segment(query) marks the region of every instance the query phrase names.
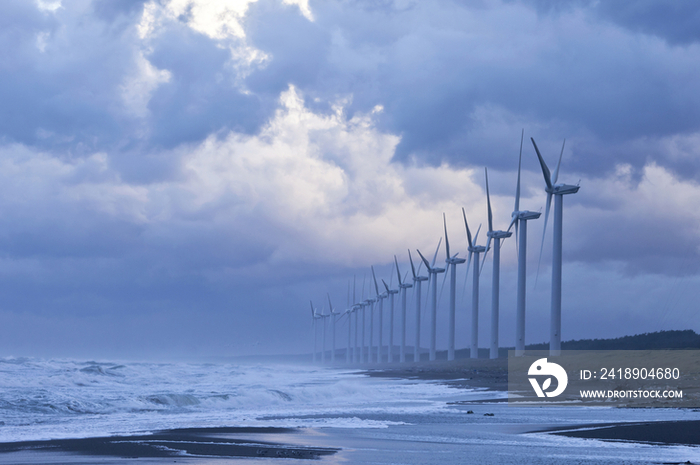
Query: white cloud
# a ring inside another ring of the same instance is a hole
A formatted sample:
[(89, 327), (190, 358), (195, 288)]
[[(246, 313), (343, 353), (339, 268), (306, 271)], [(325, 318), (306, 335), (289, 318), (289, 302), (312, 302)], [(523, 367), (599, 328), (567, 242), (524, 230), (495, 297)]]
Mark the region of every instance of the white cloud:
[(58, 9), (62, 8), (62, 4), (61, 0), (36, 0), (37, 7), (41, 10), (44, 11), (55, 13)]
[(136, 58), (136, 68), (131, 75), (126, 78), (124, 83), (121, 87), (123, 101), (129, 113), (138, 117), (144, 117), (148, 116), (148, 104), (150, 100), (152, 92), (161, 84), (169, 82), (171, 78), (171, 73), (167, 70), (160, 70), (155, 67), (144, 57), (143, 52), (138, 52)]

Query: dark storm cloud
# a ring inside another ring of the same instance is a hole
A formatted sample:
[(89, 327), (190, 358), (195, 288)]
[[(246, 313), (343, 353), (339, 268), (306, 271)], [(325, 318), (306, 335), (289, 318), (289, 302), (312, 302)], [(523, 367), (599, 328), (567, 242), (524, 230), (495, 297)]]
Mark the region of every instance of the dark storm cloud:
[(601, 18), (615, 23), (626, 28), (632, 32), (657, 36), (674, 45), (687, 45), (700, 40), (700, 5), (692, 0), (682, 0), (671, 2), (660, 0), (643, 0), (631, 2), (623, 0), (595, 1), (591, 0), (525, 0), (524, 3), (533, 5), (540, 14), (557, 14), (577, 8), (584, 7), (591, 10)]
[[(315, 24), (300, 24), (287, 17), (289, 10), (253, 7), (249, 16), (252, 43), (273, 56), (270, 66), (248, 78), (258, 92), (277, 92), (285, 81), (293, 82), (309, 94), (326, 99), (334, 94), (353, 94), (350, 110), (366, 110), (379, 103), (385, 107), (384, 127), (402, 136), (396, 158), (404, 161), (414, 155), (435, 164), (445, 159), (457, 165), (487, 165), (497, 168), (510, 167), (513, 153), (476, 134), (493, 122), (478, 120), (483, 108), (499, 109), (511, 123), (501, 138), (517, 139), (516, 128), (550, 128), (540, 138), (580, 140), (572, 168), (579, 172), (598, 176), (610, 171), (620, 159), (640, 169), (650, 157), (687, 176), (689, 164), (656, 153), (636, 154), (629, 145), (642, 138), (658, 139), (697, 132), (700, 127), (698, 63), (694, 49), (671, 47), (656, 39), (656, 33), (642, 29), (639, 36), (617, 17), (635, 16), (629, 10), (649, 12), (638, 16), (652, 19), (660, 4), (626, 8), (621, 4), (579, 2), (560, 6), (557, 2), (537, 3), (535, 11), (520, 3), (473, 5), (449, 3), (441, 6), (413, 4), (410, 8), (362, 8), (362, 4), (314, 4)], [(659, 20), (671, 30), (677, 19), (692, 23), (692, 12), (675, 8)], [(596, 21), (601, 16), (614, 18), (607, 22)], [(275, 26), (268, 29), (267, 18), (271, 18)], [(615, 159), (609, 146), (618, 147)]]
[(229, 65), (230, 50), (218, 47), (216, 41), (192, 30), (183, 24), (175, 24), (157, 36), (152, 45), (154, 50), (147, 58), (159, 69), (167, 69), (171, 74), (170, 81), (161, 85), (153, 94), (148, 107), (152, 114), (152, 134), (150, 139), (153, 144), (169, 148), (188, 142), (199, 141), (207, 137), (210, 133), (222, 130), (234, 130), (247, 133), (254, 132), (268, 118), (273, 102), (261, 105), (261, 100), (256, 95), (245, 95), (233, 85), (235, 74)]

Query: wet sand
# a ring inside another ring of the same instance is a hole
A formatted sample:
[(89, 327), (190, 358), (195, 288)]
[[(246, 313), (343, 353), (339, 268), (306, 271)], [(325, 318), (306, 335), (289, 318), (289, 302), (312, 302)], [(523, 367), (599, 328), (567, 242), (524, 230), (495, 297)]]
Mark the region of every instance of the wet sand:
[(508, 391), (508, 358), (490, 359), (474, 359), (464, 358), (448, 362), (444, 361), (409, 363), (399, 365), (395, 364), (383, 364), (361, 372), (371, 377), (378, 377), (442, 381), (446, 384), (458, 388), (484, 388), (489, 390)]
[(285, 428), (193, 428), (169, 430), (145, 435), (104, 437), (77, 439), (61, 439), (41, 441), (29, 441), (0, 444), (0, 463), (83, 463), (87, 462), (112, 463), (111, 459), (131, 459), (150, 459), (148, 463), (172, 462), (198, 458), (240, 458), (244, 457), (257, 458), (315, 459), (334, 454), (339, 450), (334, 448), (314, 447), (275, 442), (276, 438), (292, 436), (300, 430)]
[(673, 445), (700, 445), (700, 421), (661, 421), (629, 424), (587, 425), (581, 429), (561, 431), (551, 430), (547, 431), (552, 434), (570, 437), (596, 439), (612, 441), (627, 441), (654, 444)]

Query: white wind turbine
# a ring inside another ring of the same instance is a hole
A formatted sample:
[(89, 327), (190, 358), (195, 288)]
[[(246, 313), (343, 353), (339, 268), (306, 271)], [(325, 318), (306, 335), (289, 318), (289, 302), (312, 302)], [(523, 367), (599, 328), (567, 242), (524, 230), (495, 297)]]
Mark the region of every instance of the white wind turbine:
[(455, 316), (456, 294), (456, 265), (464, 263), (467, 259), (457, 258), (458, 253), (453, 256), (450, 255), (449, 243), (446, 225), (445, 213), (443, 213), (446, 249), (446, 260), (447, 266), (450, 270), (450, 286), (449, 309), (448, 347), (448, 361), (454, 360), (455, 356)]
[(354, 363), (358, 363), (360, 359), (360, 354), (358, 346), (359, 324), (359, 311), (362, 307), (361, 304), (356, 301), (355, 292), (355, 276), (353, 279), (353, 300), (352, 311), (355, 316), (355, 325), (354, 342), (352, 354), (352, 359)]
[[(361, 302), (362, 310), (362, 333), (361, 337), (362, 341), (361, 360), (361, 363), (364, 363), (366, 359), (365, 354), (366, 356), (366, 323), (365, 319), (366, 315), (366, 309), (368, 305), (369, 307), (370, 301), (368, 300), (364, 300)], [(365, 281), (363, 277), (363, 287), (362, 296), (364, 299), (364, 287)]]
[[(375, 303), (379, 300), (378, 296), (374, 298), (368, 298), (367, 301), (370, 308), (370, 331), (368, 359), (368, 363), (371, 363), (372, 361), (374, 349), (374, 317)], [(369, 290), (368, 294), (372, 292)]]
[(383, 343), (383, 300), (388, 297), (388, 293), (379, 293), (379, 289), (378, 284), (374, 270), (371, 265), (372, 274), (375, 286), (376, 297), (378, 304), (378, 314), (379, 320), (378, 337), (377, 362), (380, 363), (382, 362)]
[(386, 289), (387, 294), (390, 298), (390, 312), (389, 335), (389, 346), (387, 359), (389, 364), (393, 362), (394, 331), (394, 296), (400, 291), (390, 289), (386, 282), (382, 278), (382, 281)]
[(429, 272), (431, 288), (431, 329), (430, 342), (429, 361), (436, 361), (436, 332), (437, 310), (437, 274), (445, 272), (445, 268), (438, 268), (434, 267), (442, 238), (441, 237), (432, 263), (431, 265), (418, 249), (418, 253)]
[(348, 280), (348, 286), (347, 305), (346, 309), (343, 315), (347, 315), (348, 319), (348, 330), (346, 352), (346, 363), (350, 363), (351, 359), (351, 343), (352, 333), (351, 316), (352, 310), (350, 298), (350, 283)]
[(520, 211), (521, 172), (522, 150), (524, 131), (521, 134), (521, 139), (515, 199), (514, 209), (508, 231), (515, 225), (516, 243), (518, 254), (518, 270), (517, 287), (516, 310), (516, 331), (515, 356), (520, 356), (524, 355), (525, 347), (526, 281), (527, 275), (526, 271), (527, 239), (527, 221), (537, 219), (541, 216), (541, 212), (525, 211)]
[(312, 301), (310, 301), (311, 310), (312, 318), (312, 327), (314, 343), (313, 354), (312, 358), (314, 364), (317, 360), (317, 338), (316, 319), (322, 319), (323, 317), (318, 314), (314, 309)]
[(409, 249), (408, 253), (413, 276), (415, 296), (416, 296), (416, 320), (414, 356), (414, 362), (420, 361), (420, 331), (421, 309), (421, 292), (422, 282), (428, 280), (428, 277), (418, 276), (415, 269)]
[(468, 242), (468, 250), (469, 252), (467, 268), (467, 273), (473, 254), (474, 258), (473, 280), (472, 299), (471, 339), (470, 344), (470, 358), (478, 358), (478, 322), (479, 300), (479, 254), (486, 251), (486, 247), (475, 245), (480, 228), (477, 231), (473, 241), (468, 224), (466, 214), (464, 208), (462, 208)]
[(331, 336), (332, 342), (331, 363), (335, 363), (336, 339), (336, 318), (340, 313), (334, 311), (334, 307), (332, 305), (329, 293), (327, 293), (330, 311), (331, 323), (332, 329)]
[(401, 292), (401, 309), (402, 307), (401, 316), (401, 333), (400, 356), (400, 363), (405, 363), (406, 331), (406, 299), (407, 289), (413, 287), (413, 285), (409, 283), (402, 282), (399, 268), (398, 263), (396, 256), (394, 256), (399, 285)]
[[(531, 139), (541, 166), (546, 185), (547, 199), (542, 244), (543, 249), (547, 222), (552, 196), (555, 197), (553, 228), (553, 246), (552, 269), (550, 344), (550, 356), (559, 356), (561, 349), (561, 307), (562, 263), (562, 239), (563, 195), (577, 193), (579, 189), (578, 185), (557, 184), (558, 177), (565, 141), (562, 148), (558, 162), (553, 177), (544, 161), (533, 138)], [(539, 255), (541, 260), (542, 250)]]
[(512, 236), (511, 232), (499, 230), (493, 231), (493, 218), (490, 198), (487, 169), (485, 168), (486, 189), (487, 197), (488, 221), (487, 243), (481, 267), (483, 268), (488, 253), (491, 240), (495, 240), (493, 248), (494, 254), (493, 259), (492, 292), (491, 327), (490, 350), (490, 358), (494, 359), (498, 358), (499, 337), (499, 319), (500, 277), (500, 258), (501, 240)]

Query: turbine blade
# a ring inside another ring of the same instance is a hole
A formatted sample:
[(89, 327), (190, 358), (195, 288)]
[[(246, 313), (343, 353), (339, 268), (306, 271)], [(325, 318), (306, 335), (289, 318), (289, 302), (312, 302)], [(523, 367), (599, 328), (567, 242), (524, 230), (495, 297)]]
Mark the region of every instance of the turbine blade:
[(310, 303), (311, 309), (312, 319), (316, 318), (315, 317), (313, 305), (311, 300), (310, 299)]
[(444, 231), (445, 233), (446, 253), (447, 259), (449, 259), (450, 258), (449, 243), (447, 232), (446, 224), (445, 213), (443, 212)]
[(554, 173), (552, 183), (556, 185), (558, 177), (559, 174), (560, 166), (563, 154), (565, 143), (565, 138), (564, 140), (557, 165)]
[(371, 269), (373, 278), (375, 286), (375, 289), (376, 295), (379, 295), (379, 291), (378, 284), (374, 270), (373, 266), (372, 264)]
[(462, 208), (463, 216), (466, 230), (467, 234), (468, 243), (468, 247), (473, 247), (472, 237), (468, 225), (466, 214), (464, 208)]
[(456, 266), (453, 264), (448, 262), (445, 271), (444, 275), (443, 280), (438, 298), (438, 303), (439, 301), (440, 303), (442, 294), (449, 271), (450, 266)]
[[(439, 250), (442, 241), (442, 237), (440, 237), (438, 245), (435, 252), (431, 267), (434, 267)], [(430, 267), (429, 268), (430, 270)]]
[(536, 151), (537, 156), (541, 166), (546, 185), (548, 189), (552, 189), (553, 185), (551, 179), (551, 175), (550, 171), (541, 155), (537, 146), (533, 138), (530, 138)]
[(489, 232), (493, 232), (492, 217), (492, 210), (490, 200), (490, 198), (488, 180), (488, 174), (486, 166), (485, 169), (485, 174), (486, 186), (487, 200), (488, 220), (488, 224)]
[(486, 249), (484, 253), (484, 254), (481, 265), (480, 266), (479, 274), (481, 274), (481, 272), (485, 263), (488, 252), (490, 247), (490, 243), (492, 238), (489, 236), (487, 240)]
[(381, 279), (386, 289), (387, 293), (388, 294), (390, 290), (389, 285), (388, 286), (384, 279)]
[(403, 284), (402, 280), (401, 279), (400, 272), (396, 255), (394, 255), (395, 261), (396, 270), (398, 278), (399, 285)]
[[(515, 226), (516, 224), (516, 231), (517, 229), (517, 216), (515, 215), (514, 214), (507, 230), (507, 232), (511, 232), (510, 231), (514, 224)], [(517, 233), (516, 234), (517, 236)]]
[(463, 287), (463, 291), (461, 299), (463, 302), (466, 291), (468, 279), (469, 272), (471, 268), (471, 262), (473, 253), (470, 249), (468, 256), (467, 265)]
[(431, 268), (428, 261), (427, 260), (417, 248), (417, 251), (423, 262), (426, 266), (429, 271), (430, 271)]
[(480, 224), (474, 237), (474, 243), (475, 245), (478, 239), (478, 236), (482, 225)]
[(334, 313), (334, 307), (332, 305), (329, 293), (327, 293), (329, 305), (331, 315), (332, 314)]
[(516, 187), (515, 204), (514, 211), (519, 211), (519, 207), (521, 180), (521, 170), (522, 150), (524, 134), (524, 130), (523, 128), (521, 135), (520, 153), (519, 155), (518, 174)]
[[(417, 277), (416, 272), (412, 259), (410, 251), (410, 248), (408, 251), (410, 263), (412, 271), (413, 277), (415, 280)], [(397, 268), (398, 270), (398, 265)]]
[(541, 244), (541, 248), (539, 256), (537, 272), (536, 273), (535, 286), (536, 286), (538, 278), (541, 261), (546, 233), (546, 229), (551, 205), (552, 195), (551, 193), (548, 193), (547, 200), (545, 215), (545, 219), (544, 223), (542, 240)]

